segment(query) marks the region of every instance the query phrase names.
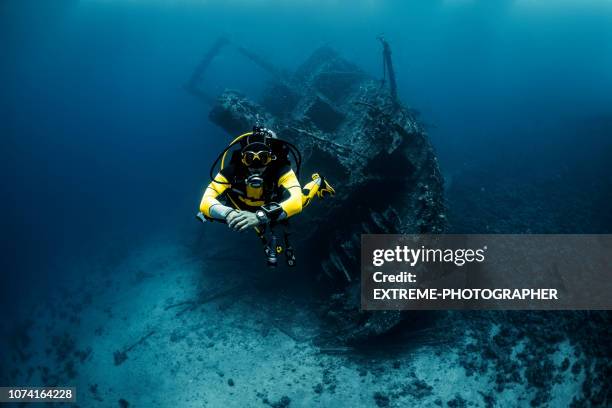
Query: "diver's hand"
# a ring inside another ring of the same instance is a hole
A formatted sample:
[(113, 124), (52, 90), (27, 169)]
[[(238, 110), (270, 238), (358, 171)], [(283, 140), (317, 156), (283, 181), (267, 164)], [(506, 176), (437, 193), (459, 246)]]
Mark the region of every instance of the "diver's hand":
[(260, 221), (254, 213), (246, 211), (239, 211), (236, 215), (232, 217), (228, 216), (228, 227), (237, 231), (243, 231), (249, 228), (254, 227), (260, 224)]
[(228, 212), (225, 218), (225, 220), (228, 226), (229, 227), (232, 220), (236, 218), (236, 216), (241, 212), (238, 210), (232, 209), (232, 210)]

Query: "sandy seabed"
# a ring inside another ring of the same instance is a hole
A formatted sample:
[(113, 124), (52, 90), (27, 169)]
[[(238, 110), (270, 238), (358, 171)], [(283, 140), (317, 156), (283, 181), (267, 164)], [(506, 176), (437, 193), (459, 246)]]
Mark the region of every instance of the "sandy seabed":
[[(82, 281), (67, 283), (62, 295), (47, 303), (35, 303), (11, 339), (12, 351), (6, 355), (10, 381), (17, 385), (60, 385), (77, 387), (77, 406), (83, 407), (358, 407), (446, 406), (450, 407), (529, 406), (541, 390), (525, 379), (525, 367), (519, 363), (515, 371), (518, 378), (500, 383), (500, 370), (483, 351), (473, 330), (467, 327), (459, 331), (445, 328), (449, 320), (427, 328), (418, 335), (371, 345), (367, 352), (342, 347), (321, 347), (316, 340), (321, 327), (314, 303), (291, 295), (289, 283), (271, 285), (264, 280), (250, 280), (237, 266), (210, 262), (177, 243), (152, 239), (112, 266), (93, 266), (81, 274)], [(566, 406), (581, 393), (584, 371), (570, 369), (582, 356), (568, 341), (559, 341), (550, 357), (552, 382), (545, 384), (546, 394), (539, 402), (551, 407)], [(485, 337), (492, 339), (500, 336), (500, 326), (493, 323), (486, 327)], [(521, 341), (506, 348), (509, 358), (520, 354), (525, 344)], [(444, 332), (457, 333), (452, 342), (440, 341)]]

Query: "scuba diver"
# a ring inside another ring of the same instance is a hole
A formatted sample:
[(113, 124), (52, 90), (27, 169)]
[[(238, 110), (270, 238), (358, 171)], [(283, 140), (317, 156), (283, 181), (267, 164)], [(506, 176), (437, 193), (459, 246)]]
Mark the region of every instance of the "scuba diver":
[[(315, 197), (333, 196), (336, 192), (329, 183), (317, 173), (313, 174), (310, 181), (302, 188), (298, 180), (301, 161), (301, 154), (293, 144), (278, 138), (273, 131), (256, 125), (252, 131), (239, 136), (230, 143), (219, 155), (210, 169), (211, 181), (205, 191), (200, 204), (200, 212), (197, 216), (200, 221), (218, 221), (226, 223), (231, 230), (244, 231), (253, 227), (263, 244), (268, 266), (276, 267), (278, 254), (284, 252), (288, 266), (295, 266), (296, 262), (294, 250), (289, 242), (289, 218), (301, 212)], [(276, 226), (281, 226), (283, 230), (284, 245), (280, 244), (275, 232)], [(226, 166), (226, 158), (234, 146), (240, 146), (231, 153), (229, 162)], [(290, 154), (295, 162), (296, 173), (291, 166)], [(216, 166), (220, 161), (220, 171), (213, 176)]]

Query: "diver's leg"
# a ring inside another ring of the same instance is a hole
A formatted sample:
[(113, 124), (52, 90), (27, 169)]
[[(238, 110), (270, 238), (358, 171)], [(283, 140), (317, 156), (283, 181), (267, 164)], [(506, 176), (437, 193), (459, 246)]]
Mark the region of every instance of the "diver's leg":
[(265, 246), (264, 249), (268, 267), (276, 267), (278, 262), (277, 251), (278, 239), (274, 229), (270, 226), (270, 234)]
[(284, 247), (286, 262), (289, 267), (293, 267), (296, 266), (296, 261), (295, 252), (289, 241), (289, 237), (291, 234), (291, 228), (289, 223), (286, 219), (283, 224)]
[(268, 241), (265, 234), (266, 232), (266, 225), (262, 225), (255, 228), (255, 230), (257, 235), (260, 239), (265, 249), (266, 245), (267, 247)]
[(277, 239), (271, 227), (269, 240), (266, 236), (266, 226), (264, 225), (258, 227), (255, 229), (257, 234), (262, 243), (266, 259), (268, 266), (273, 267), (277, 266), (277, 258), (276, 253)]

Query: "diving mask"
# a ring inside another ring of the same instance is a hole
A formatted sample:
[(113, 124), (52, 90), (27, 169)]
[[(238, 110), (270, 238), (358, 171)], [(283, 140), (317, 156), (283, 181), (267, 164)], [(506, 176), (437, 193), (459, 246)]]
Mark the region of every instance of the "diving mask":
[(277, 158), (269, 151), (262, 151), (256, 152), (250, 151), (246, 151), (242, 153), (242, 163), (249, 167), (255, 165), (253, 164), (258, 164), (262, 166), (267, 166), (270, 162)]

